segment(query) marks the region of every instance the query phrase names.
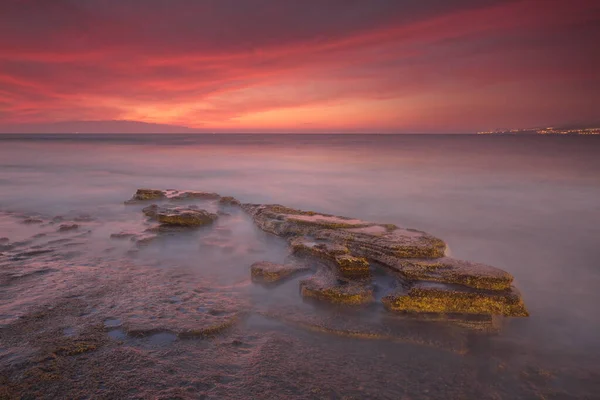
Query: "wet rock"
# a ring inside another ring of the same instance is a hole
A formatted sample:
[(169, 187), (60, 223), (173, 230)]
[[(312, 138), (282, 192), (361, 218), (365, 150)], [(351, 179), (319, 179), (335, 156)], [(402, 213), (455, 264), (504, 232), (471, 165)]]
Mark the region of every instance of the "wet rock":
[(381, 300), (388, 310), (423, 313), (435, 313), (478, 314), (499, 315), (517, 317), (525, 317), (529, 315), (524, 305), (520, 294), (516, 288), (512, 287), (506, 290), (498, 291), (489, 291), (475, 290), (460, 286), (425, 283), (417, 283), (406, 292), (400, 292), (386, 296)]
[(384, 262), (386, 256), (405, 258), (439, 258), (444, 256), (446, 244), (441, 240), (424, 232), (410, 229), (397, 228), (391, 231), (380, 225), (367, 227), (369, 229), (340, 229), (334, 230), (330, 229), (317, 231), (315, 235), (316, 239), (328, 240), (337, 243), (343, 243), (351, 250), (354, 255), (365, 257), (374, 261)]
[(402, 276), (411, 281), (433, 281), (458, 284), (478, 289), (501, 290), (510, 289), (513, 279), (512, 275), (500, 269), (483, 264), (443, 257), (443, 258), (430, 260), (406, 259), (400, 260), (393, 266)]
[(321, 214), (310, 211), (297, 210), (279, 205), (261, 205), (243, 204), (243, 209), (251, 215), (258, 226), (263, 230), (279, 236), (287, 237), (301, 235), (308, 235), (327, 228), (333, 229), (362, 227), (374, 225), (361, 220), (335, 216), (327, 214)]
[(76, 222), (89, 222), (94, 221), (94, 218), (92, 216), (85, 214), (83, 214), (78, 216), (73, 219)]
[(59, 227), (58, 231), (60, 232), (64, 232), (76, 230), (80, 227), (79, 226), (78, 224), (61, 224)]
[(151, 205), (146, 207), (142, 209), (143, 214), (151, 218), (155, 218), (157, 214), (158, 206), (159, 205), (153, 204)]
[(0, 244), (4, 244), (9, 242), (10, 241), (9, 238), (5, 237), (0, 237)]
[(138, 246), (144, 246), (149, 244), (156, 240), (158, 237), (158, 235), (152, 234), (145, 234), (141, 235), (138, 235), (130, 239), (135, 242)]
[(129, 204), (133, 204), (140, 201), (157, 200), (166, 198), (165, 194), (162, 190), (150, 189), (137, 189), (137, 190), (133, 197), (129, 200), (124, 203)]
[(222, 197), (219, 199), (219, 203), (224, 205), (241, 206), (241, 202), (233, 197), (231, 196), (224, 196), (226, 197)]
[(128, 239), (137, 236), (138, 234), (134, 232), (125, 231), (121, 231), (123, 232), (115, 233), (111, 234), (110, 237), (112, 239)]
[(278, 282), (297, 273), (308, 270), (308, 268), (306, 267), (291, 265), (276, 264), (271, 262), (261, 261), (262, 262), (257, 262), (251, 265), (251, 276), (254, 281), (268, 283)]
[(44, 221), (38, 218), (27, 218), (22, 221), (24, 225), (25, 224), (40, 224)]
[(201, 226), (213, 223), (217, 219), (218, 215), (210, 213), (205, 210), (185, 209), (172, 209), (161, 210), (159, 209), (156, 215), (156, 219), (162, 224), (181, 226)]
[(333, 303), (355, 305), (369, 303), (373, 301), (373, 290), (372, 286), (368, 280), (349, 280), (337, 279), (335, 276), (324, 271), (320, 272), (307, 279), (300, 282), (300, 287), (301, 295), (305, 297), (312, 298)]
[(208, 211), (199, 209), (196, 207), (181, 207), (169, 205), (165, 206), (159, 206), (154, 204), (144, 208), (142, 211), (145, 215), (156, 220), (164, 225), (194, 227), (210, 224), (218, 218), (218, 214), (209, 213)]
[(209, 192), (187, 191), (181, 192), (169, 197), (170, 200), (176, 200), (174, 201), (183, 200), (216, 200), (221, 198), (220, 194)]
[(356, 257), (349, 255), (345, 254), (345, 255), (338, 256), (334, 259), (339, 271), (344, 277), (355, 278), (360, 277), (360, 278), (369, 276), (370, 274), (369, 262), (365, 258), (361, 257)]

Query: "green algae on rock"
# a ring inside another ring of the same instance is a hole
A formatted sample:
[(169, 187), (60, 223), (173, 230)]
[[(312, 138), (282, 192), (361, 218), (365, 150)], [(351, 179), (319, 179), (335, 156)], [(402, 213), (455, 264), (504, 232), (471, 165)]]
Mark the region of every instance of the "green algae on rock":
[(279, 264), (265, 261), (260, 261), (251, 265), (251, 276), (253, 280), (257, 282), (270, 283), (278, 282), (295, 274), (301, 272), (308, 270), (308, 268), (300, 266)]
[(518, 317), (525, 317), (529, 315), (525, 308), (519, 292), (514, 286), (507, 290), (498, 291), (494, 290), (484, 291), (455, 286), (440, 285), (423, 283), (417, 283), (404, 293), (390, 294), (381, 300), (387, 308), (394, 311), (440, 313), (477, 314), (500, 315)]

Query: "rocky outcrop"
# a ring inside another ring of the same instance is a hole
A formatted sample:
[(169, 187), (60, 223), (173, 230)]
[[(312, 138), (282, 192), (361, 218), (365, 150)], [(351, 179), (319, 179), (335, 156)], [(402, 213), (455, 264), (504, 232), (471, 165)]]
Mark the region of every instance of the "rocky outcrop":
[[(287, 239), (294, 256), (308, 257), (316, 262), (318, 273), (300, 282), (301, 296), (342, 304), (364, 304), (374, 301), (371, 271), (377, 267), (386, 267), (397, 281), (397, 290), (383, 297), (382, 302), (388, 310), (408, 313), (521, 316), (528, 315), (520, 294), (513, 284), (513, 278), (508, 272), (483, 264), (455, 259), (445, 256), (446, 245), (444, 241), (423, 231), (351, 218), (295, 209), (279, 205), (243, 204), (231, 197), (222, 197), (213, 193), (168, 191), (163, 193), (168, 200), (177, 196), (188, 199), (218, 198), (220, 204), (238, 205), (251, 216), (258, 227), (265, 231)], [(146, 215), (164, 224), (186, 225), (186, 221), (198, 219), (203, 224), (212, 222), (217, 216), (190, 206), (184, 209), (171, 206), (150, 205), (142, 210)], [(256, 263), (251, 268), (253, 280), (268, 281), (283, 279), (296, 271), (289, 266), (267, 263)], [(147, 196), (143, 192), (133, 198)]]
[(195, 227), (211, 224), (218, 218), (218, 215), (208, 212), (208, 211), (190, 207), (164, 206), (159, 206), (154, 204), (141, 210), (145, 215), (156, 220), (160, 223), (164, 225), (176, 226)]
[(251, 265), (251, 276), (253, 281), (264, 283), (272, 283), (279, 282), (300, 272), (307, 271), (307, 267), (292, 265), (288, 264), (286, 265), (263, 261), (257, 262)]
[(474, 290), (467, 287), (429, 284), (420, 282), (414, 285), (406, 292), (396, 293), (385, 296), (382, 300), (387, 309), (395, 311), (439, 313), (477, 314), (498, 315), (518, 317), (525, 317), (529, 315), (523, 303), (521, 296), (517, 289), (513, 287), (503, 290)]
[(131, 204), (142, 201), (155, 200), (166, 198), (165, 192), (161, 190), (151, 189), (137, 189), (136, 193), (135, 193), (131, 199), (125, 202), (127, 204)]
[(300, 282), (300, 287), (301, 295), (306, 298), (312, 298), (338, 304), (357, 305), (369, 303), (373, 301), (373, 289), (371, 283), (367, 280), (349, 280), (339, 279), (332, 273), (328, 271), (321, 271), (311, 277)]

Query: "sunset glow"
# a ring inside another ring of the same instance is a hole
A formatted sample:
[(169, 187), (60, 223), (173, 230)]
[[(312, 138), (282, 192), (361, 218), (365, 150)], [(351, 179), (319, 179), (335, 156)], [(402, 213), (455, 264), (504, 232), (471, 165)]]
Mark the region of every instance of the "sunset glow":
[(395, 0), (361, 1), (331, 0), (308, 1), (226, 0), (131, 1), (7, 0), (0, 3), (0, 128), (6, 131), (19, 124), (45, 124), (63, 121), (85, 121), (126, 120), (184, 126), (200, 131), (241, 132), (468, 132), (489, 129), (599, 121), (600, 56), (597, 50), (600, 3), (593, 0), (444, 1), (416, 2)]

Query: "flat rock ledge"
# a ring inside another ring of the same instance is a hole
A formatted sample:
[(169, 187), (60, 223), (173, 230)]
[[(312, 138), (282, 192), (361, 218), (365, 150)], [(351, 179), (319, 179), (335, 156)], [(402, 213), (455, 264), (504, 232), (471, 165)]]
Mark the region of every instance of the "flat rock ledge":
[[(321, 267), (315, 275), (299, 282), (302, 296), (335, 303), (356, 305), (374, 302), (371, 271), (375, 266), (387, 268), (397, 280), (397, 290), (384, 296), (381, 301), (387, 310), (408, 313), (478, 315), (524, 317), (529, 316), (520, 294), (513, 284), (513, 276), (503, 270), (480, 263), (454, 259), (446, 256), (446, 242), (423, 231), (339, 216), (295, 209), (276, 204), (243, 204), (233, 198), (207, 192), (186, 192), (139, 189), (130, 201), (144, 201), (153, 196), (158, 199), (190, 198), (195, 199), (215, 199), (221, 204), (240, 206), (262, 230), (287, 239), (294, 255), (315, 260)], [(144, 208), (144, 213), (162, 223), (180, 224), (182, 219), (215, 220), (205, 211), (189, 207), (183, 210), (167, 206), (154, 205)], [(284, 279), (290, 273), (287, 266), (258, 262), (251, 267), (252, 278), (264, 281)]]
[(153, 205), (146, 207), (142, 210), (145, 215), (153, 219), (157, 220), (160, 224), (170, 226), (175, 226), (196, 227), (211, 224), (218, 218), (218, 215), (207, 211), (191, 207), (165, 206), (159, 206), (153, 203)]
[(274, 283), (282, 281), (298, 273), (309, 270), (308, 267), (292, 265), (290, 264), (280, 264), (264, 261), (258, 262), (251, 265), (251, 276), (253, 281), (261, 283)]

